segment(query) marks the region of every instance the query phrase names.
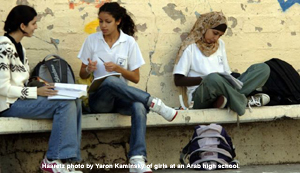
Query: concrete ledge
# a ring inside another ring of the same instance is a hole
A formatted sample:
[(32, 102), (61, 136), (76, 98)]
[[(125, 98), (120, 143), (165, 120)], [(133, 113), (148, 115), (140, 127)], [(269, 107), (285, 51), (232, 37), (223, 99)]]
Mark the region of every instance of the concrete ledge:
[[(221, 124), (228, 123), (237, 123), (237, 117), (236, 113), (232, 111), (228, 113), (227, 109), (203, 109), (201, 110), (191, 110), (179, 111), (177, 117), (174, 121), (170, 122), (165, 121), (162, 117), (154, 113), (150, 112), (148, 115), (147, 126), (150, 127), (177, 126), (193, 125), (202, 124), (217, 123)], [(240, 123), (252, 122), (271, 121), (286, 117), (294, 119), (300, 119), (300, 105), (290, 105), (286, 106), (269, 106), (254, 108), (251, 114), (247, 109), (245, 115), (238, 118)], [(33, 120), (17, 118), (6, 118), (0, 117), (0, 134), (32, 133), (42, 132), (46, 132), (51, 130), (52, 126), (52, 120)], [(120, 128), (129, 128), (131, 125), (130, 117), (125, 115), (113, 114), (90, 114), (86, 115), (83, 115), (82, 124), (82, 130), (98, 130)]]

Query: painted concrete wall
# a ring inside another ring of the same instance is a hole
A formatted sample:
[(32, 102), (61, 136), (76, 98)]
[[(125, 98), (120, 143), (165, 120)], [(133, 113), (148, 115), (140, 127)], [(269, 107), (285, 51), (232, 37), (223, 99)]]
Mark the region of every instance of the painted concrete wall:
[[(121, 0), (117, 1), (128, 10), (136, 23), (138, 30), (136, 37), (146, 63), (141, 69), (141, 80), (139, 84), (134, 86), (147, 91), (154, 96), (158, 96), (173, 106), (179, 106), (177, 90), (173, 83), (172, 72), (174, 64), (174, 60), (180, 44), (190, 30), (197, 17), (203, 13), (222, 10), (227, 17), (229, 26), (228, 30), (222, 38), (226, 44), (229, 63), (233, 71), (244, 72), (251, 64), (265, 61), (273, 57), (277, 57), (287, 61), (300, 71), (300, 61), (298, 57), (300, 54), (300, 22), (299, 18), (300, 10), (300, 2), (295, 0), (188, 0)], [(81, 62), (76, 58), (81, 46), (88, 34), (96, 31), (98, 26), (97, 17), (97, 10), (106, 0), (102, 1), (98, 0), (18, 0), (6, 1), (2, 0), (0, 11), (0, 19), (4, 21), (11, 8), (18, 4), (25, 4), (34, 6), (38, 13), (38, 28), (35, 33), (33, 38), (25, 38), (22, 43), (27, 49), (29, 59), (32, 67), (40, 60), (48, 54), (53, 53), (57, 53), (66, 59), (72, 66), (77, 76)], [(3, 28), (3, 22), (1, 22), (0, 28)], [(1, 30), (0, 34), (4, 34)]]
[[(265, 61), (273, 57), (278, 57), (292, 64), (299, 73), (300, 69), (300, 38), (300, 22), (299, 18), (300, 10), (300, 0), (168, 0), (119, 0), (122, 6), (126, 7), (131, 14), (138, 27), (137, 39), (146, 63), (141, 69), (141, 80), (137, 87), (147, 91), (152, 95), (160, 97), (172, 106), (178, 106), (177, 90), (173, 83), (172, 74), (175, 57), (181, 42), (185, 37), (200, 14), (214, 10), (218, 11), (222, 10), (228, 19), (229, 27), (223, 38), (226, 44), (229, 63), (233, 71), (244, 72), (251, 64)], [(22, 43), (26, 47), (31, 67), (48, 54), (57, 53), (66, 59), (72, 66), (77, 76), (80, 65), (80, 61), (76, 57), (81, 46), (88, 34), (97, 31), (97, 9), (104, 1), (94, 0), (1, 0), (0, 19), (4, 21), (11, 8), (18, 4), (27, 4), (35, 7), (39, 15), (38, 29), (35, 33), (33, 38), (25, 38)], [(283, 162), (299, 162), (300, 156), (298, 148), (300, 144), (299, 137), (299, 121), (289, 120), (275, 122), (242, 124), (240, 129), (237, 129), (235, 124), (225, 126), (232, 138), (237, 149), (237, 158), (241, 160), (243, 165), (250, 164), (273, 164)], [(49, 133), (36, 134), (6, 135), (0, 136), (0, 161), (2, 165), (2, 172), (38, 172), (38, 166), (47, 148)], [(102, 131), (91, 131), (83, 132), (82, 151), (83, 163), (127, 163), (126, 155), (128, 151), (129, 129), (124, 130)], [(169, 164), (178, 163), (178, 155), (181, 148), (188, 142), (193, 128), (189, 126), (185, 128), (148, 128), (147, 139), (148, 158), (151, 163), (164, 163)], [(3, 28), (3, 22), (0, 21), (0, 28)], [(100, 172), (96, 168), (93, 172)]]

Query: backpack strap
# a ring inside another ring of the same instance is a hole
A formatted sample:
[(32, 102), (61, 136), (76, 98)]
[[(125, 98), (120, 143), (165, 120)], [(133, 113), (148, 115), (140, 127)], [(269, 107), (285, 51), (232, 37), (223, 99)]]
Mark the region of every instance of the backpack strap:
[[(68, 65), (66, 61), (62, 58), (57, 55), (53, 54), (51, 54), (47, 56), (43, 59), (44, 63), (48, 69), (54, 82), (57, 83), (68, 83), (67, 76), (67, 71)], [(58, 66), (55, 66), (53, 62), (54, 61), (58, 61)], [(53, 55), (54, 59), (48, 60), (47, 59), (51, 57), (52, 57)]]
[[(71, 72), (74, 83), (75, 83), (75, 76), (71, 67), (67, 62), (67, 64)], [(68, 83), (68, 80), (67, 81)]]
[(192, 155), (196, 152), (200, 152), (198, 151), (204, 152), (208, 151), (209, 152), (216, 152), (224, 155), (230, 158), (231, 159), (233, 158), (231, 154), (227, 151), (223, 149), (217, 148), (207, 147), (204, 147), (200, 148), (196, 150), (195, 150), (189, 155)]
[(201, 135), (196, 137), (192, 139), (191, 143), (195, 141), (196, 140), (204, 138), (219, 138), (223, 140), (227, 145), (229, 145), (227, 141), (222, 135), (218, 134), (203, 134)]
[(197, 135), (201, 135), (203, 133), (207, 132), (208, 130), (212, 130), (218, 132), (216, 133), (220, 134), (222, 130), (222, 126), (215, 124), (211, 124), (207, 126), (203, 125), (201, 125), (200, 128), (196, 129)]
[(189, 152), (190, 152), (190, 148), (191, 142), (190, 140), (189, 142), (182, 150), (180, 154), (180, 163), (186, 165), (188, 164), (184, 161), (187, 157)]
[(39, 70), (41, 66), (42, 64), (43, 66), (43, 62), (41, 60), (34, 68), (32, 71), (30, 78), (34, 77), (38, 77), (39, 75)]
[(209, 159), (204, 159), (198, 160), (191, 164), (196, 164), (194, 165), (199, 164), (200, 164), (204, 162), (210, 161), (214, 161), (222, 165), (225, 165), (229, 163), (227, 162), (223, 159), (215, 158), (211, 158)]
[(67, 62), (65, 60), (61, 59), (60, 58), (60, 63), (61, 69), (60, 67), (61, 73), (61, 83), (68, 83), (68, 73), (67, 75), (68, 71), (67, 73), (68, 66)]

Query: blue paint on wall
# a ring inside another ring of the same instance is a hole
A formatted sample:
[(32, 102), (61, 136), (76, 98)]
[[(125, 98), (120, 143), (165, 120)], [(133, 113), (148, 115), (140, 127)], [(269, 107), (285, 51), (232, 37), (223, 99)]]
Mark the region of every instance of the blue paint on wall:
[(196, 11), (195, 10), (195, 14), (198, 19), (200, 17), (200, 13)]
[(285, 11), (295, 4), (297, 3), (300, 4), (300, 0), (286, 0), (288, 1), (282, 0), (278, 0), (279, 3), (283, 11)]

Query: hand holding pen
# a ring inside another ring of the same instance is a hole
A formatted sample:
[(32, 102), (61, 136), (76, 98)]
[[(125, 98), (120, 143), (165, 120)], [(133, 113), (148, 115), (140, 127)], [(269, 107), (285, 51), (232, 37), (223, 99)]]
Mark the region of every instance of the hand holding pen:
[(97, 71), (97, 61), (92, 61), (90, 60), (92, 59), (88, 58), (89, 63), (88, 64), (86, 67), (86, 71), (89, 73), (91, 73), (95, 71), (96, 69)]
[(98, 58), (102, 61), (107, 72), (114, 72), (112, 71), (118, 72), (118, 70), (119, 66), (112, 62), (106, 62), (100, 57)]

